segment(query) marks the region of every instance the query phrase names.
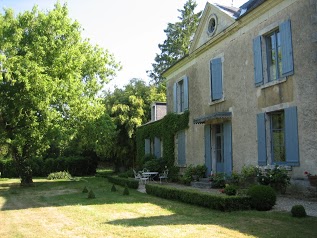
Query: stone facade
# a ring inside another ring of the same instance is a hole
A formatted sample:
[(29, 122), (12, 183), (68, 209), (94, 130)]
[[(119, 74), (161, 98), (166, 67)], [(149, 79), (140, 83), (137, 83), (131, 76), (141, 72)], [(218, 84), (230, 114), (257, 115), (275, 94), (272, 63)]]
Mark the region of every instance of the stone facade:
[[(163, 76), (167, 78), (167, 112), (174, 112), (178, 96), (177, 85), (181, 80), (186, 79), (184, 93), (187, 97), (190, 116), (189, 126), (185, 133), (185, 155), (186, 165), (195, 164), (206, 164), (210, 172), (239, 172), (244, 165), (277, 164), (290, 166), (292, 178), (304, 179), (304, 170), (317, 174), (317, 43), (316, 39), (317, 13), (317, 5), (315, 0), (251, 0), (231, 15), (224, 12), (222, 7), (207, 3), (192, 45), (189, 55), (167, 70)], [(276, 80), (272, 80), (272, 75), (267, 58), (272, 52), (268, 48), (268, 38), (277, 32), (283, 34), (284, 27), (291, 29), (285, 31), (292, 36), (281, 36), (282, 48), (281, 59), (283, 66), (277, 65), (280, 75)], [(284, 62), (287, 57), (283, 55), (285, 50), (284, 42), (291, 37), (291, 63)], [(275, 130), (273, 124), (276, 117), (284, 118), (281, 126)], [(260, 39), (260, 54), (255, 52), (256, 44), (256, 38)], [(262, 59), (260, 72), (256, 58), (259, 54)], [(260, 85), (255, 82), (258, 72), (262, 75)], [(278, 133), (279, 143), (272, 145), (272, 141)], [(214, 30), (212, 23), (211, 18), (216, 18), (216, 26)], [(286, 72), (287, 64), (294, 67)], [(220, 77), (221, 83), (213, 80)], [(220, 88), (220, 96), (215, 93)], [(265, 124), (261, 125), (262, 117)], [(275, 157), (278, 152), (280, 157)], [(261, 137), (263, 131), (265, 136)]]

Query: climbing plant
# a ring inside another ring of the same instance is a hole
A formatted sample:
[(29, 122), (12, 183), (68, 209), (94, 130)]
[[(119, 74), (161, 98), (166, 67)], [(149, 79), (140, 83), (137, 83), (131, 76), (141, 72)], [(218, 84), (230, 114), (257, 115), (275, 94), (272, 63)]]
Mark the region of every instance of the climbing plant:
[(189, 111), (185, 111), (183, 114), (179, 114), (171, 113), (167, 114), (163, 119), (156, 122), (144, 125), (138, 128), (136, 132), (137, 152), (137, 162), (140, 166), (143, 162), (145, 154), (145, 139), (153, 139), (156, 137), (160, 138), (163, 142), (163, 157), (167, 162), (167, 166), (170, 167), (174, 165), (175, 156), (174, 149), (175, 151), (174, 140), (175, 134), (179, 131), (188, 128), (189, 118)]

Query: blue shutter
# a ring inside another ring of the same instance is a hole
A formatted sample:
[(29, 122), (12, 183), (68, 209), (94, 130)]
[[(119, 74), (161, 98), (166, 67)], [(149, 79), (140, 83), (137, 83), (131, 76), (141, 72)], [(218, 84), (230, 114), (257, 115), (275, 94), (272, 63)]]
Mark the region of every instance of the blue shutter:
[(282, 76), (288, 76), (293, 74), (294, 72), (293, 59), (292, 39), (291, 27), (291, 23), (290, 20), (288, 20), (282, 23), (281, 23), (279, 27), (281, 40), (281, 44), (282, 62)]
[(174, 83), (173, 88), (173, 104), (174, 112), (176, 113), (178, 109), (177, 108), (177, 83)]
[(266, 140), (266, 136), (265, 117), (265, 113), (259, 113), (257, 116), (257, 130), (258, 148), (258, 165), (262, 166), (267, 164), (267, 159)]
[(223, 128), (224, 146), (224, 171), (226, 175), (231, 175), (232, 171), (232, 131), (231, 122), (226, 122), (223, 124)]
[(263, 84), (263, 75), (262, 56), (262, 51), (261, 40), (261, 36), (257, 36), (257, 37), (253, 39), (253, 46), (254, 64), (254, 73), (255, 85), (258, 86)]
[(182, 166), (186, 164), (185, 149), (185, 131), (182, 131), (178, 132), (178, 165), (182, 165)]
[(150, 139), (145, 139), (145, 155), (150, 154)]
[(154, 154), (156, 158), (160, 158), (161, 156), (161, 142), (160, 138), (155, 137), (154, 140)]
[(212, 61), (210, 61), (210, 99), (213, 100), (212, 87), (213, 89), (212, 82)]
[(188, 77), (186, 77), (188, 76), (184, 77), (183, 81), (184, 91), (184, 111), (188, 110), (189, 101), (188, 92)]
[(212, 164), (211, 155), (212, 157), (211, 150), (211, 129), (210, 125), (205, 125), (204, 130), (205, 148), (205, 164), (207, 168), (206, 175), (210, 175), (210, 174), (212, 170)]
[(222, 63), (221, 58), (215, 58), (217, 59), (213, 59), (211, 63), (212, 87), (212, 100), (217, 100), (221, 99), (223, 94), (222, 83)]
[(297, 108), (295, 107), (290, 107), (285, 109), (285, 141), (286, 157), (286, 161), (288, 165), (297, 166), (299, 166), (299, 148), (298, 135)]

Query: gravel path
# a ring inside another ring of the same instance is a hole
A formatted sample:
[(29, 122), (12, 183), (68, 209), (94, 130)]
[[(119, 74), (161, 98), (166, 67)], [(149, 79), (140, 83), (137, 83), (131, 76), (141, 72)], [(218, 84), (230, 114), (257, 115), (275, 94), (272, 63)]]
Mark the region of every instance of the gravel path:
[[(272, 211), (283, 211), (290, 212), (293, 205), (303, 205), (305, 209), (308, 216), (313, 216), (317, 217), (317, 199), (310, 199), (312, 200), (295, 198), (283, 196), (277, 196), (277, 199), (276, 204), (273, 208)], [(139, 192), (146, 193), (145, 186), (144, 184), (140, 184), (138, 190)], [(219, 193), (219, 189), (199, 189), (202, 190), (207, 191), (213, 193)], [(181, 187), (185, 187), (183, 185), (173, 184), (168, 184), (170, 185), (181, 188)], [(187, 187), (186, 185), (186, 189), (196, 189), (198, 188)]]
[(293, 205), (303, 205), (306, 211), (307, 215), (312, 216), (316, 216), (317, 218), (317, 201), (300, 199), (288, 197), (278, 196), (277, 199), (276, 204), (273, 208), (273, 210), (281, 211), (285, 211), (290, 212)]

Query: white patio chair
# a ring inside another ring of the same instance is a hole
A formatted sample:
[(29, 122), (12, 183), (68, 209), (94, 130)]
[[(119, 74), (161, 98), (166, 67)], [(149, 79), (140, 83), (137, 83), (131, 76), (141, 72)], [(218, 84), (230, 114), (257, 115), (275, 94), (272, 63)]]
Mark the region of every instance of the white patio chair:
[(146, 177), (142, 176), (142, 171), (137, 172), (133, 169), (135, 179), (140, 181), (142, 183), (146, 184), (147, 180), (148, 180), (148, 177)]
[(139, 172), (138, 174), (133, 168), (134, 176), (134, 178), (137, 180), (141, 180), (139, 179), (143, 177), (142, 176)]
[(168, 175), (168, 169), (167, 169), (165, 170), (164, 170), (162, 174), (159, 175), (160, 183), (162, 182), (162, 179), (165, 179), (167, 183)]

